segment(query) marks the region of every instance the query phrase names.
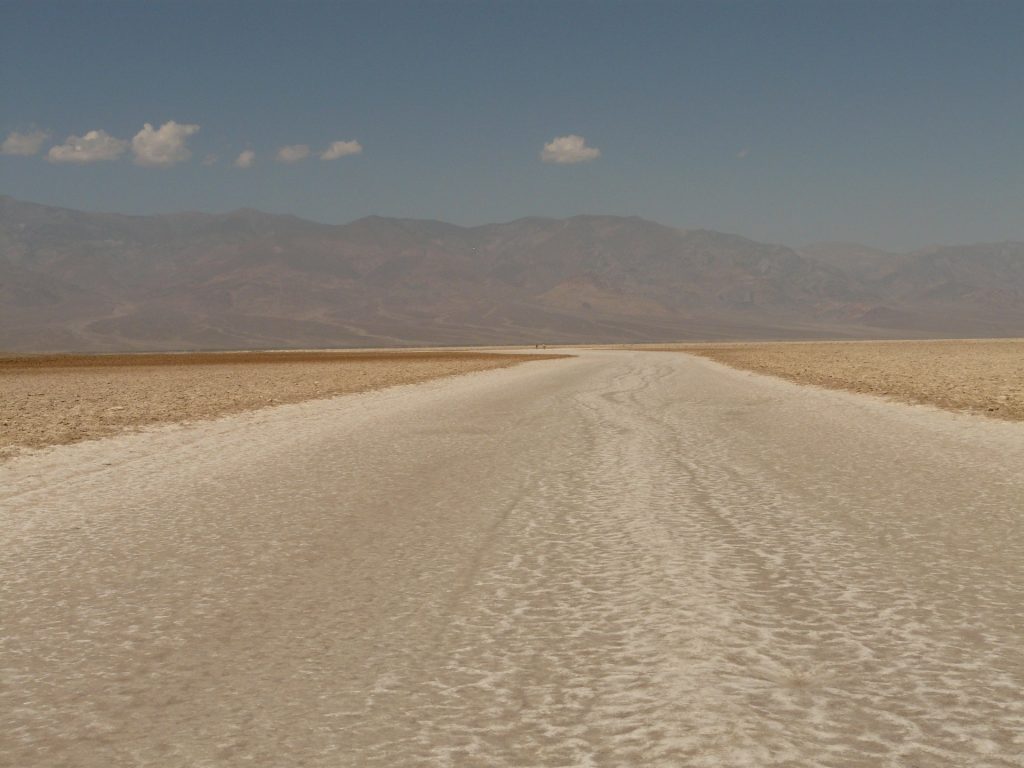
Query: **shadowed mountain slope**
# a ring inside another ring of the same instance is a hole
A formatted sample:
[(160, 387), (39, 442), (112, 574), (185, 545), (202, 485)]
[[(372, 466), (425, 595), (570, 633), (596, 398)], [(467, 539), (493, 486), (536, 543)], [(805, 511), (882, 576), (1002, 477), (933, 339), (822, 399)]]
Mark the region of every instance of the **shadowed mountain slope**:
[(1014, 243), (941, 249), (883, 259), (885, 265), (843, 270), (843, 261), (707, 230), (679, 230), (634, 217), (580, 216), (562, 220), (535, 218), (469, 228), (433, 221), (370, 217), (339, 227), (247, 210), (218, 215), (195, 213), (153, 216), (84, 213), (1, 198), (0, 203), (0, 349), (12, 351), (234, 348), (648, 341), (680, 339), (908, 335), (1024, 335), (1024, 245)]

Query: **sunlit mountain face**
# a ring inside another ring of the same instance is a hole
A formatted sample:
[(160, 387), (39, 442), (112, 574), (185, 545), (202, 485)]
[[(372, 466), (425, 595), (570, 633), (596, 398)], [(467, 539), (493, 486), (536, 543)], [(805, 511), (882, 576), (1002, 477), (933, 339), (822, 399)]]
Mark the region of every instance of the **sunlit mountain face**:
[(248, 209), (220, 215), (193, 213), (147, 216), (86, 213), (27, 203), (7, 197), (0, 199), (0, 349), (14, 351), (248, 348), (650, 341), (681, 339), (1024, 335), (1024, 243), (1007, 243), (938, 248), (897, 255), (848, 244), (825, 244), (797, 250), (707, 230), (679, 230), (635, 217), (579, 216), (562, 220), (538, 218), (467, 228), (434, 221), (371, 217), (338, 227)]

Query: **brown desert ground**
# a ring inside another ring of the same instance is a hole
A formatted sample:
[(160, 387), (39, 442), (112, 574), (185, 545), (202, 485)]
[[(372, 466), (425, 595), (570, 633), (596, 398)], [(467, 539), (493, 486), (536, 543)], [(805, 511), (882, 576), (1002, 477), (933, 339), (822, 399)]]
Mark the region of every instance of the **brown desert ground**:
[(662, 345), (656, 348), (700, 355), (733, 367), (784, 378), (795, 382), (880, 396), (910, 403), (933, 405), (948, 410), (969, 412), (1012, 421), (1024, 421), (1024, 339), (998, 339), (991, 340), (881, 341), (799, 342)]
[(451, 350), (260, 352), (0, 357), (0, 461), (23, 450), (98, 438), (145, 426), (205, 419), (275, 405), (421, 382), (436, 378), (515, 365), (526, 361), (558, 356)]

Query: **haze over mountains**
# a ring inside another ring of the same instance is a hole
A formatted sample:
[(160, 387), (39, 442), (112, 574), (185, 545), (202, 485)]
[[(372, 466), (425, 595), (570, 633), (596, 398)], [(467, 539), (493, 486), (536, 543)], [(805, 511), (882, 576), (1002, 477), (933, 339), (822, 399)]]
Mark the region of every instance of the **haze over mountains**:
[(151, 216), (85, 213), (0, 197), (0, 349), (8, 351), (81, 351), (643, 341), (737, 338), (1024, 336), (1024, 242), (933, 248), (907, 254), (891, 254), (856, 245), (823, 244), (797, 250), (707, 230), (679, 230), (634, 217), (580, 216), (562, 220), (535, 218), (467, 228), (434, 221), (371, 217), (337, 227), (248, 209), (220, 215), (193, 213)]

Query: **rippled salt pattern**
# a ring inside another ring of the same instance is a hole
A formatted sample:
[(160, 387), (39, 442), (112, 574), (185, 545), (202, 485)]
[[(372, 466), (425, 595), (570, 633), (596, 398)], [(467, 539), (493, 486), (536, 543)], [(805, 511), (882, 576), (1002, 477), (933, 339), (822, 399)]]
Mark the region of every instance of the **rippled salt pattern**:
[(1024, 428), (798, 387), (678, 355), (594, 352), (575, 360), (539, 364), (318, 406), (289, 406), (278, 414), (123, 441), (113, 461), (98, 448), (76, 447), (76, 473), (63, 482), (43, 483), (61, 469), (21, 462), (9, 469), (15, 493), (5, 499), (3, 657), (0, 765), (692, 766), (1023, 766), (1024, 747)]

